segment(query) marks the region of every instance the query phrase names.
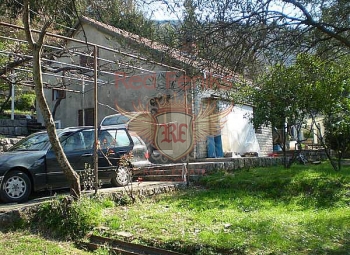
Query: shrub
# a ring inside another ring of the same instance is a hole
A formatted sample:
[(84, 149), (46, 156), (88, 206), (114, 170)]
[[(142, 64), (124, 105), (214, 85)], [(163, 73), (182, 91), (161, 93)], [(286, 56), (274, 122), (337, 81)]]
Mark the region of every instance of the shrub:
[(36, 98), (35, 94), (23, 94), (16, 100), (15, 105), (16, 109), (24, 111), (28, 111), (32, 109), (35, 105), (35, 98)]
[(69, 197), (63, 197), (49, 202), (43, 203), (39, 208), (36, 214), (35, 214), (33, 222), (41, 222), (40, 226), (45, 227), (41, 230), (47, 231), (54, 236), (69, 239), (81, 238), (82, 237), (99, 224), (102, 213), (103, 205), (94, 199), (87, 197), (82, 197), (76, 201)]

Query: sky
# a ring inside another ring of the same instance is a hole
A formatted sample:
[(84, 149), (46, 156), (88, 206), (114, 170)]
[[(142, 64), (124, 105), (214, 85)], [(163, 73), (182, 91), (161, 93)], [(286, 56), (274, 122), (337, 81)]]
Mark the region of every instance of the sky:
[[(172, 0), (168, 1), (170, 6), (174, 10), (170, 10), (166, 4), (160, 2), (163, 2), (161, 1), (157, 1), (154, 3), (149, 3), (152, 1), (148, 0), (138, 0), (139, 4), (142, 11), (146, 13), (152, 20), (178, 20), (180, 17), (182, 12), (181, 7), (182, 0)], [(145, 3), (141, 4), (143, 3), (141, 2), (147, 2)]]
[[(183, 0), (136, 0), (136, 2), (139, 6), (141, 10), (153, 20), (177, 20), (181, 19), (181, 15), (183, 11), (183, 7), (182, 6)], [(276, 0), (271, 2), (272, 9), (294, 16), (296, 12), (295, 8), (290, 4), (283, 2), (280, 0)], [(166, 1), (168, 5), (164, 3)], [(169, 9), (169, 5), (171, 9)]]

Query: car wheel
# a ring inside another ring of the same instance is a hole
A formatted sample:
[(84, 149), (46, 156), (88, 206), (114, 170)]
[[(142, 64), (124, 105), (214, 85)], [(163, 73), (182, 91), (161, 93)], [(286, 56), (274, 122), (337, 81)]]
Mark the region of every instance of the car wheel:
[(3, 202), (10, 203), (21, 203), (27, 201), (29, 196), (31, 192), (31, 182), (29, 178), (24, 172), (16, 170), (11, 172), (6, 175), (2, 183), (1, 189), (0, 192), (0, 197)]
[(117, 171), (115, 177), (114, 176), (111, 180), (112, 185), (116, 187), (126, 186), (131, 180), (130, 171), (130, 169), (129, 168), (124, 166), (120, 166)]

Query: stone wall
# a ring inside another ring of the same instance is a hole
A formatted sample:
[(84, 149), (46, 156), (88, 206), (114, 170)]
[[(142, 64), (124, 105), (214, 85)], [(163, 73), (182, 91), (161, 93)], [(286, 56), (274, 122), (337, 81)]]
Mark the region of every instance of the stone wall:
[(13, 119), (15, 120), (7, 119), (0, 119), (0, 135), (11, 136), (25, 136), (29, 134), (27, 126), (27, 120), (25, 119)]
[(194, 163), (190, 163), (188, 170), (189, 172), (199, 170), (197, 169), (203, 170), (207, 173), (212, 173), (218, 170), (234, 171), (234, 170), (246, 168), (264, 167), (273, 166), (283, 165), (284, 159), (281, 157), (243, 157), (241, 158), (233, 158), (224, 160), (216, 159), (210, 162), (208, 161), (198, 162)]

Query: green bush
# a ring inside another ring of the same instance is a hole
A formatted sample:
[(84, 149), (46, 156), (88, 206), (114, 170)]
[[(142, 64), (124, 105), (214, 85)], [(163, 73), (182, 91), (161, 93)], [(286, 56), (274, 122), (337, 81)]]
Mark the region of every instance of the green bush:
[(104, 206), (101, 202), (100, 202), (88, 197), (83, 197), (76, 201), (69, 197), (63, 197), (49, 202), (43, 203), (39, 208), (36, 214), (35, 214), (33, 222), (40, 222), (40, 226), (44, 227), (43, 231), (47, 232), (54, 236), (67, 239), (72, 239), (81, 238), (99, 224)]
[(35, 106), (35, 98), (36, 98), (35, 94), (23, 94), (15, 101), (15, 105), (16, 109), (23, 111), (31, 110), (31, 108)]

